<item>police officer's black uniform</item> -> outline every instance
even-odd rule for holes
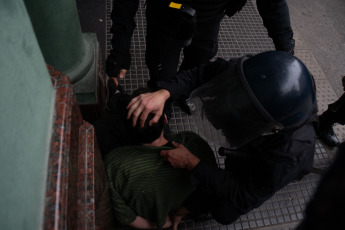
[[[272,196],[275,192],[294,180],[300,178],[310,172],[312,168],[315,149],[315,132],[312,124],[317,120],[315,99],[313,103],[301,103],[305,108],[295,108],[302,112],[306,111],[306,121],[293,129],[288,128],[275,134],[260,137],[240,146],[237,150],[244,153],[237,156],[227,156],[225,164],[225,170],[212,167],[201,161],[192,172],[192,180],[197,186],[198,190],[187,200],[185,205],[192,213],[208,210],[218,222],[225,224],[233,222],[241,215],[257,207]],[[230,78],[240,75],[244,64],[248,56],[227,61],[220,59],[195,69],[181,72],[174,78],[167,82],[158,82],[158,87],[169,91],[172,97],[187,96],[200,85],[221,74]],[[227,103],[231,106],[239,106],[235,111],[239,111],[242,104],[241,95],[236,102],[220,98],[221,103],[211,107],[217,115],[217,120],[210,123],[224,127],[227,123],[227,115],[221,116],[225,109],[221,106]],[[278,109],[293,105],[293,101],[286,102],[278,100],[272,111],[279,113]],[[224,84],[224,80],[217,79],[211,87],[207,88],[206,93],[217,86]],[[243,138],[252,134],[255,130],[245,131],[237,134]],[[256,77],[265,79],[264,75],[258,73]],[[247,119],[250,115],[242,114],[242,119]],[[206,101],[202,110],[207,110]],[[315,89],[311,89],[312,93],[315,97]],[[252,119],[260,119],[257,115]],[[222,129],[226,136],[226,130]],[[249,130],[252,128],[242,127]],[[259,91],[268,89],[258,89]],[[283,58],[279,55],[278,59]],[[224,94],[220,93],[225,98]]]
[[[146,63],[150,72],[150,80],[148,85],[155,90],[155,81],[162,80],[168,80],[176,75],[181,50],[184,45],[184,59],[180,68],[182,70],[190,68],[206,62],[214,57],[217,52],[218,46],[218,34],[221,21],[225,14],[232,16],[245,5],[246,0],[181,0],[174,2],[166,0],[146,0],[146,7],[147,30],[146,45]],[[113,49],[107,60],[107,74],[112,77],[117,76],[118,71],[123,68],[128,69],[130,65],[130,56],[129,52],[133,31],[136,25],[134,19],[134,17],[138,8],[139,0],[114,0],[113,10],[111,16],[113,23],[111,31],[113,33],[112,44]],[[269,35],[273,40],[277,50],[293,53],[294,46],[293,33],[291,28],[288,8],[286,0],[257,0],[258,9]],[[179,3],[183,4],[181,9]],[[196,12],[194,17],[193,9]]]

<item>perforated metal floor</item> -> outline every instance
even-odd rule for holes
[[[300,181],[291,183],[279,191],[269,200],[260,207],[241,217],[235,222],[229,225],[221,225],[213,220],[196,222],[190,219],[184,219],[178,229],[292,229],[300,222],[303,217],[303,211],[307,203],[314,191],[320,175],[312,173]],[[249,53],[253,54],[274,49],[272,41],[268,38],[266,29],[263,27],[261,19],[252,1],[248,1],[247,5],[243,9],[240,13],[231,18],[225,17],[222,22],[221,29],[219,36],[219,50],[216,56],[228,59],[234,57],[238,57]],[[124,80],[119,81],[127,92],[131,92],[141,86],[146,86],[149,75],[144,59],[145,55],[145,32],[146,24],[145,17],[144,0],[141,0],[141,4],[137,13],[136,19],[137,27],[133,34],[131,51],[132,57],[132,65]],[[328,104],[334,102],[337,98],[327,79],[310,51],[304,47],[299,45],[298,32],[295,37],[297,43],[295,55],[305,63],[316,79],[317,91],[317,98],[320,113],[326,110]],[[190,130],[197,131],[195,122],[177,106],[173,106],[173,115],[170,121],[171,131],[176,132],[186,130]],[[330,158],[329,154],[335,151],[325,147],[319,140],[316,146],[315,167],[320,168],[326,168],[330,163]],[[107,52],[111,49],[110,41],[111,35],[109,32],[111,24],[110,15],[112,7],[112,0],[107,0]],[[218,146],[209,140],[209,143],[213,148],[220,167],[224,167],[224,158],[217,155]],[[341,140],[345,140],[344,127],[338,125],[335,130]],[[208,132],[207,127],[203,127],[203,132]]]

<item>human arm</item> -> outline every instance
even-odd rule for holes
[[[120,195],[112,182],[109,182],[109,184],[111,195],[112,207],[114,212],[113,212],[116,219],[120,224],[124,225],[128,225],[135,221],[137,217],[137,216],[136,212],[127,205],[126,202],[121,195]]]
[[[184,203],[185,208],[192,213],[197,213],[201,210],[205,210],[205,207],[209,207],[209,202],[212,202],[210,195],[213,197],[217,197],[221,200],[227,200],[228,194],[232,194],[232,190],[236,190],[240,186],[235,186],[237,180],[233,180],[236,178],[231,178],[232,174],[231,173],[219,168],[215,165],[210,164],[204,160],[201,160],[193,155],[190,151],[180,144],[172,144],[177,148],[170,150],[161,151],[161,156],[167,161],[174,167],[182,168],[186,168],[191,171],[191,177],[190,175],[191,182],[197,186],[197,195],[191,195]],[[176,217],[177,219],[173,221],[173,223],[178,222],[180,218]],[[198,160],[193,163],[193,158]],[[205,194],[204,191],[208,191]]]
[[[112,49],[106,61],[106,72],[111,78],[112,76],[116,86],[118,86],[117,77],[123,78],[127,70],[129,69],[131,61],[131,57],[129,52],[133,31],[136,26],[134,19],[136,13],[139,5],[139,0],[114,0],[112,13],[111,14],[111,18],[113,23],[110,31],[113,35],[111,42],[112,44]]]
[[[150,93],[144,96],[140,96],[133,98],[126,108],[129,109],[128,116],[129,119],[132,115],[133,125],[137,124],[136,123],[139,117],[141,126],[143,126],[148,114],[153,112],[156,116],[151,120],[150,124],[157,122],[159,118],[162,113],[164,107],[164,103],[169,99],[173,101],[174,100],[180,97],[188,97],[192,91],[202,84],[208,81],[214,77],[220,72],[228,67],[233,61],[238,59],[231,59],[229,62],[219,58],[215,61],[202,65],[198,68],[195,68],[178,73],[174,78],[168,81],[161,81],[157,82],[157,86],[161,89],[154,93]]]
[[[145,123],[147,117],[151,112],[156,115],[150,120],[149,125],[152,125],[153,123],[157,123],[163,113],[164,105],[166,101],[170,96],[170,92],[164,89],[162,89],[151,93],[141,94],[131,100],[127,106],[128,111],[127,118],[128,119],[132,117],[132,125],[135,126],[139,117],[140,122],[140,126],[143,127]]]
[[[174,167],[177,168],[185,168],[189,170],[190,171],[194,169],[199,163],[200,159],[190,152],[184,145],[177,143],[173,141],[172,144],[175,148],[170,150],[161,150],[160,155]]]
[[[110,181],[110,189],[111,193],[112,205],[114,212],[115,217],[120,224],[124,225],[128,225],[131,227],[139,229],[156,229],[157,227],[156,223],[153,222],[143,217],[139,216],[137,216],[137,214],[132,208],[128,206],[126,202],[122,197],[116,190],[114,185]],[[165,224],[161,227],[165,228],[169,228],[172,224],[170,216],[166,216]]]
[[[295,54],[294,53],[295,42],[293,38],[293,32],[291,26],[288,6],[286,0],[257,0],[257,6],[260,16],[262,17],[263,23],[266,28],[268,32],[269,37],[273,39],[276,50],[287,52],[291,54]]]

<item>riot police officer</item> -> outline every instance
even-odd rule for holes
[[[137,114],[145,115],[148,111],[161,111],[166,98],[187,95],[193,90],[189,99],[192,112],[198,127],[213,127],[216,131],[204,132],[211,140],[217,131],[226,137],[230,148],[230,152],[239,152],[241,156],[236,154],[227,156],[224,169],[212,167],[194,156],[182,144],[174,143],[175,149],[161,152],[161,156],[171,163],[175,167],[186,168],[192,171],[191,179],[197,187],[196,192],[187,199],[183,208],[178,210],[177,217],[182,216],[188,212],[196,213],[208,210],[218,222],[225,224],[233,222],[241,215],[259,206],[277,191],[292,181],[301,178],[312,170],[315,147],[315,137],[314,124],[317,119],[317,111],[314,80],[304,64],[297,58],[284,52],[276,51],[270,51],[251,56],[246,56],[228,61],[220,59],[190,70],[181,72],[172,80],[156,83],[161,88],[156,92],[142,97],[134,98],[129,105],[130,111],[128,115],[138,119]]]

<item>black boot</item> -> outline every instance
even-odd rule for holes
[[[334,132],[333,127],[334,123],[329,120],[322,114],[323,115],[319,116],[319,124],[317,129],[316,132],[319,138],[330,147],[334,147],[338,146],[340,142],[339,141],[335,133]]]

